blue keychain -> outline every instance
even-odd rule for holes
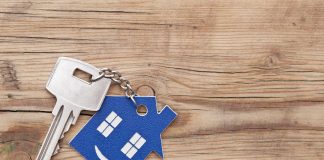
[[[136,96],[130,98],[127,96],[106,96],[101,108],[89,121],[73,139],[69,144],[86,158],[87,160],[127,160],[131,159],[136,160],[143,160],[153,151],[163,158],[161,134],[170,124],[175,119],[177,115],[169,106],[164,107],[161,112],[158,112],[156,106],[156,98],[153,96],[148,97]],[[147,111],[145,115],[140,115],[137,111],[138,104],[146,107]],[[132,102],[136,102],[136,106]]]

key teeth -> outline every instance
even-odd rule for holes
[[[60,140],[64,138],[65,133],[69,130],[70,127],[66,127],[63,132],[60,138]]]
[[[58,143],[54,152],[53,156],[58,153],[58,152],[60,148],[59,144]],[[60,138],[60,140],[64,138],[64,134],[68,131],[70,127],[67,127],[64,131]],[[69,125],[68,124],[68,126],[69,126]]]
[[[66,127],[65,127],[63,132],[60,138],[60,140],[64,138],[66,136],[64,136],[67,131],[69,131],[72,121],[72,119],[70,118],[67,123]],[[60,148],[59,144],[58,143],[53,154],[53,156],[58,153],[58,152]]]
[[[53,156],[57,154],[60,148],[59,144],[58,143],[53,154]]]
[[[64,138],[64,134],[68,131],[69,131],[70,128],[73,123],[73,119],[75,118],[69,118],[67,122],[67,125],[66,125],[62,134],[60,138],[60,139]]]

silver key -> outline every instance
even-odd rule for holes
[[[59,58],[49,79],[46,86],[47,90],[56,96],[57,101],[52,113],[54,115],[54,119],[50,127],[45,139],[37,156],[36,160],[50,160],[53,154],[55,154],[57,149],[59,149],[58,142],[63,136],[66,131],[68,131],[71,124],[75,124],[78,117],[81,111],[84,110],[96,111],[99,110],[102,103],[112,80],[105,78],[101,79],[97,81],[91,83],[80,79],[74,76],[74,72],[78,69],[83,71],[93,76],[98,78],[100,70],[91,65],[84,62],[69,58],[63,57]]]

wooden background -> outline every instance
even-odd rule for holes
[[[0,0],[0,160],[25,160],[34,159],[43,140],[52,119],[51,111],[55,103],[55,97],[46,91],[45,86],[52,68],[59,56],[66,56],[81,59],[99,67],[108,67],[118,70],[130,80],[141,95],[157,95],[160,108],[166,104],[171,105],[180,116],[163,134],[163,146],[166,159],[179,160],[193,159],[210,160],[232,160],[236,159],[279,160],[324,159],[324,2],[320,0],[214,0],[157,0],[153,1],[145,0],[132,1],[122,0]],[[80,155],[68,146],[68,142],[85,123],[93,113],[82,113],[76,126],[72,127],[60,144],[62,148],[54,159],[82,159]],[[123,95],[121,89],[114,85],[109,91],[108,95]],[[154,153],[147,159],[159,159]]]

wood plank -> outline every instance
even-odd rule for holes
[[[58,56],[66,56],[80,59],[100,67],[109,67],[122,72],[142,95],[157,95],[160,108],[166,104],[170,105],[179,113],[179,117],[163,135],[166,159],[319,159],[323,159],[324,135],[323,117],[324,57],[324,3],[319,0],[306,1],[298,0],[268,0],[264,1],[250,0],[246,1],[236,0],[199,1],[191,0],[184,1],[176,0],[132,1],[126,0],[118,1],[96,0],[89,1],[67,0],[50,1],[46,0],[1,0],[0,6],[0,159],[34,159],[52,119],[50,112],[55,102],[55,97],[45,90],[45,85]],[[66,144],[93,113],[84,112],[79,122],[66,136],[61,143],[63,148],[54,159],[78,159],[82,158]],[[118,86],[112,86],[108,95],[123,94]],[[148,159],[158,159],[153,155]]]
[[[184,159],[188,157],[194,158],[213,159],[271,159],[276,158],[287,159],[291,158],[302,159],[314,158],[321,159],[324,146],[324,137],[323,133],[324,129],[322,114],[324,110],[322,103],[316,104],[304,104],[300,106],[292,107],[284,107],[290,104],[277,104],[277,107],[261,108],[249,104],[247,108],[243,103],[240,108],[230,104],[223,105],[216,105],[211,109],[183,109],[177,110],[179,117],[163,135],[164,150],[166,153],[166,159]],[[4,121],[0,127],[1,139],[0,139],[2,151],[0,159],[10,159],[18,155],[25,156],[29,156],[34,159],[45,135],[48,127],[52,118],[49,113],[39,112],[12,112],[7,111],[0,114]],[[79,155],[67,145],[69,141],[83,125],[87,122],[90,117],[89,115],[82,115],[76,126],[72,127],[59,145],[63,148],[55,158],[58,159],[80,159]]]

